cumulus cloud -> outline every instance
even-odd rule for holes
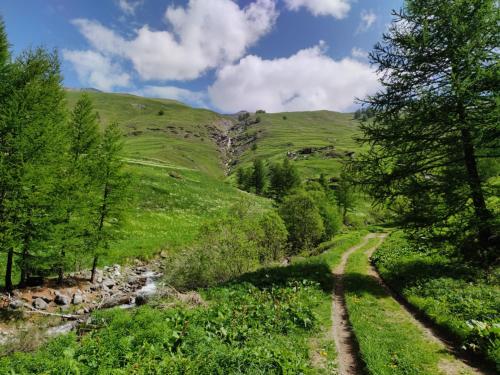
[[[141,78],[145,80],[187,80],[196,79],[207,70],[235,61],[243,56],[248,48],[270,31],[277,17],[277,13],[274,0],[258,0],[241,9],[233,0],[190,0],[186,7],[169,6],[165,13],[165,19],[172,31],[152,30],[147,24],[138,29],[134,38],[126,39],[97,22],[80,18],[73,22],[93,47],[100,53],[129,60]]]
[[[284,0],[286,7],[290,10],[296,11],[303,7],[310,11],[314,16],[327,15],[332,16],[339,19],[345,18],[350,10],[350,5],[349,0]]]
[[[173,86],[146,86],[140,90],[135,92],[138,95],[149,97],[158,98],[164,98],[177,100],[182,102],[191,104],[196,106],[205,107],[207,106],[206,101],[207,97],[206,93],[193,91]]]
[[[361,13],[361,21],[358,27],[358,32],[365,32],[370,29],[377,19],[377,17],[375,13],[371,10],[363,10]]]
[[[351,54],[353,58],[362,59],[367,59],[369,55],[369,53],[365,50],[357,47],[353,47],[351,51]]]
[[[122,11],[123,12],[128,15],[134,15],[137,7],[143,4],[143,0],[118,0],[117,4],[118,6]]]
[[[377,76],[371,69],[368,64],[349,58],[335,60],[326,55],[324,42],[314,47],[301,50],[297,53],[287,58],[279,58],[271,60],[265,60],[260,57],[251,55],[240,60],[238,64],[230,65],[223,68],[218,72],[215,83],[209,88],[209,96],[213,104],[224,112],[235,112],[239,110],[246,110],[253,111],[260,108],[273,112],[329,109],[336,111],[351,111],[355,97],[361,98],[375,91],[378,86]]]
[[[72,63],[78,75],[80,82],[88,86],[96,88],[105,91],[109,91],[116,87],[126,87],[130,85],[130,77],[127,73],[123,72],[119,64],[115,63],[108,57],[96,52],[90,50],[84,51],[77,51],[63,50],[63,55],[64,59]]]

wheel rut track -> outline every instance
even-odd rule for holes
[[[343,253],[340,264],[332,271],[335,284],[332,301],[332,334],[335,344],[337,352],[338,371],[340,375],[354,375],[363,374],[363,364],[359,356],[359,348],[354,334],[351,327],[345,302],[344,287],[344,275],[347,262],[351,254],[363,247],[373,238],[380,237],[380,235],[374,234],[369,234],[357,245],[352,247]]]
[[[450,354],[454,357],[457,363],[441,367],[443,373],[451,375],[460,374],[464,373],[478,375],[493,375],[497,373],[484,366],[484,365],[478,358],[467,355],[457,347],[452,339],[446,333],[441,330],[422,313],[415,308],[402,296],[390,288],[384,281],[371,261],[371,258],[378,246],[366,250],[365,254],[369,259],[371,264],[368,273],[400,306],[412,319],[413,323],[418,326],[428,339],[440,345]]]

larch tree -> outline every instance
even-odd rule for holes
[[[95,191],[97,203],[94,208],[93,213],[92,229],[90,241],[90,247],[93,253],[93,262],[91,276],[91,282],[95,280],[96,271],[100,256],[104,254],[109,247],[110,242],[114,236],[115,230],[121,222],[120,217],[126,203],[127,192],[129,180],[128,176],[123,170],[123,163],[121,153],[123,146],[122,135],[117,124],[113,123],[106,128],[97,155],[97,162],[99,167],[96,171],[97,175],[97,187]]]
[[[7,80],[10,92],[4,97],[0,112],[0,127],[1,138],[0,147],[2,191],[1,224],[4,231],[1,244],[2,250],[7,252],[5,283],[7,289],[12,289],[12,275],[14,256],[17,255],[21,272],[21,284],[25,283],[30,271],[34,269],[48,271],[52,255],[51,232],[53,228],[53,219],[59,203],[54,198],[55,177],[61,165],[61,156],[64,145],[64,125],[66,118],[65,95],[62,85],[58,58],[55,53],[50,53],[41,48],[22,53],[10,66]]]
[[[59,190],[60,202],[64,206],[61,212],[58,237],[60,248],[60,253],[58,261],[58,282],[62,283],[66,266],[71,259],[67,257],[68,251],[80,249],[85,247],[85,240],[90,232],[89,224],[90,220],[89,214],[96,203],[95,194],[92,194],[92,190],[97,184],[98,173],[97,156],[100,139],[98,117],[89,95],[84,93],[77,102],[71,114],[67,129],[68,135],[68,145],[65,157],[65,167],[59,183]]]
[[[394,20],[389,30],[370,55],[370,60],[378,69],[381,85],[381,91],[365,100],[365,108],[369,108],[374,117],[363,122],[361,142],[369,146],[369,151],[361,155],[351,166],[358,180],[378,202],[398,203],[402,224],[412,231],[425,231],[430,237],[474,239],[469,256],[478,257],[493,246],[494,234],[491,211],[486,204],[487,190],[478,165],[480,160],[500,157],[500,121],[498,103],[500,84],[498,50],[500,43],[498,2],[494,0],[407,0],[403,9],[393,13]]]

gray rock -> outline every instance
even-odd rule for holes
[[[85,310],[84,309],[80,309],[76,311],[77,316],[78,315],[82,315],[85,314]]]
[[[48,308],[48,304],[41,298],[38,298],[33,301],[33,307],[40,310],[45,310]]]
[[[68,296],[61,294],[57,293],[55,298],[54,301],[56,304],[64,306],[68,305],[70,302],[70,298],[69,300]]]
[[[104,280],[102,284],[109,289],[112,289],[115,285],[116,284],[115,281],[109,278],[108,278]]]
[[[78,305],[82,303],[83,303],[84,300],[82,295],[78,293],[73,295],[72,302],[74,305]]]
[[[13,309],[19,309],[23,307],[24,305],[24,303],[20,300],[15,299],[17,300],[13,300],[9,303],[9,307]]]

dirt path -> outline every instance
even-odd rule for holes
[[[407,314],[408,318],[422,331],[429,340],[438,344],[450,355],[450,359],[442,360],[438,365],[439,369],[445,374],[449,375],[468,374],[483,374],[488,375],[494,373],[487,370],[480,369],[474,366],[458,352],[451,342],[444,337],[439,332],[435,330],[433,326],[421,318],[408,303],[395,294],[384,282],[378,273],[374,266],[370,266],[368,274],[374,278],[381,286],[400,306],[403,312]],[[377,247],[374,247],[367,250],[365,254],[370,259]]]
[[[381,236],[371,233],[364,237],[362,241],[357,245],[347,250],[342,256],[340,264],[332,271],[334,277],[335,283],[332,305],[332,332],[337,352],[338,371],[340,375],[354,375],[362,373],[362,365],[358,357],[358,350],[353,333],[349,324],[347,311],[345,303],[344,288],[344,273],[348,258],[354,252],[365,246],[372,238]]]

